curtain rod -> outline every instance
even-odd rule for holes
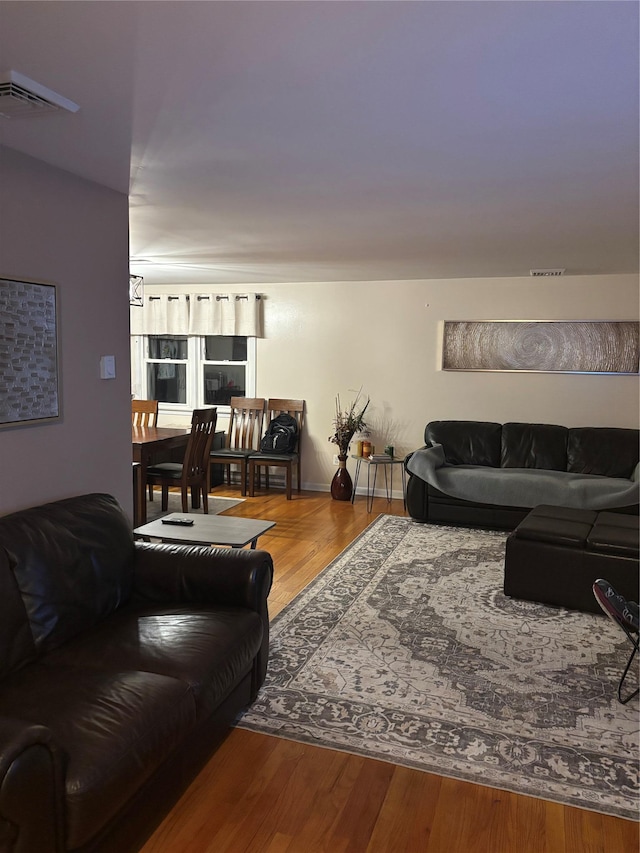
[[[236,301],[247,300],[248,302],[249,297],[248,295],[239,294],[234,297]],[[197,295],[197,301],[207,300],[208,301],[214,294],[209,295]],[[215,295],[216,301],[229,300],[229,295],[221,295]],[[159,294],[155,296],[148,296],[148,301],[159,300],[162,298]],[[168,301],[177,300],[182,297],[174,295],[170,295],[167,297]],[[262,298],[261,294],[253,294],[256,300],[261,300]],[[190,301],[190,296],[188,294],[184,296],[187,301]]]

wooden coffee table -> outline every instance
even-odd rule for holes
[[[191,515],[186,516],[193,519],[193,526],[182,526],[163,524],[161,518],[134,529],[134,537],[145,540],[158,539],[167,543],[213,545],[222,545],[240,548],[250,543],[254,550],[259,537],[275,526],[275,522],[265,520],[215,515]],[[164,518],[185,517],[185,513],[172,513]]]

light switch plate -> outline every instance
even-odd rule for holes
[[[105,355],[100,358],[100,379],[116,379],[115,356],[111,355]]]

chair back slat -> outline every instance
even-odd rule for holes
[[[158,400],[131,400],[132,418],[132,425],[139,427],[153,427],[157,426],[158,412]]]
[[[258,449],[264,420],[265,406],[265,398],[232,397],[230,401],[231,410],[228,431],[226,439],[226,447],[236,449],[244,448],[249,449]]]

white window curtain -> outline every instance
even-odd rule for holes
[[[131,335],[189,335],[189,300],[186,294],[180,295],[145,295],[143,307],[132,307],[130,312],[131,318]]]
[[[217,335],[263,337],[261,300],[260,294],[190,294],[190,313],[189,334],[194,335]]]
[[[235,335],[253,337],[263,337],[262,309],[262,299],[260,294],[201,294],[144,296],[144,307],[132,307],[130,312],[131,316],[131,335]]]

